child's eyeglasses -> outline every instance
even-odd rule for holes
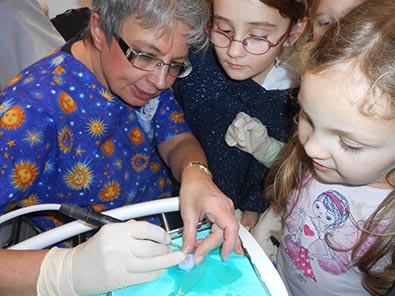
[[[270,48],[275,47],[280,44],[283,40],[289,33],[289,29],[274,43],[264,37],[251,36],[241,40],[235,39],[224,31],[208,26],[212,23],[212,20],[209,20],[204,29],[205,32],[209,39],[213,44],[215,46],[221,48],[226,48],[230,46],[232,42],[240,42],[243,46],[244,50],[253,55],[262,55],[268,52]]]

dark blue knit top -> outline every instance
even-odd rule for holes
[[[263,191],[263,178],[268,170],[251,155],[242,151],[235,147],[230,147],[225,143],[224,138],[228,127],[236,117],[237,113],[242,111],[261,120],[266,126],[271,136],[284,142],[289,134],[293,116],[296,112],[295,99],[291,99],[290,90],[266,90],[252,79],[241,81],[234,81],[229,78],[218,63],[213,50],[211,50],[205,55],[190,54],[190,59],[194,69],[189,76],[176,82],[174,89],[176,98],[181,104],[184,110],[187,121],[201,144],[207,155],[209,167],[213,174],[214,181],[224,193],[234,201],[235,207],[244,210],[262,212],[267,206],[267,202],[262,201]]]

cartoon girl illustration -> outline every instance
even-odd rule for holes
[[[285,251],[294,264],[303,272],[304,276],[309,277],[316,281],[313,269],[311,265],[311,260],[317,260],[319,266],[324,270],[333,274],[340,274],[349,270],[350,266],[345,252],[336,252],[328,244],[326,237],[331,235],[338,229],[342,227],[349,216],[349,204],[345,197],[337,191],[331,190],[322,193],[313,201],[311,211],[300,208],[298,214],[299,225],[297,226],[296,231],[285,236],[284,240],[285,244]]]

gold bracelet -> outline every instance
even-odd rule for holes
[[[205,164],[201,162],[197,161],[190,161],[192,162],[188,162],[183,168],[182,171],[183,173],[185,169],[192,167],[197,167],[201,169],[201,170],[212,178],[212,174],[211,172]]]

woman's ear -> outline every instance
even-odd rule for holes
[[[297,24],[292,25],[289,35],[286,40],[283,44],[284,47],[290,47],[296,43],[305,30],[308,23],[308,19],[307,17],[303,17],[303,18],[296,23]]]
[[[95,47],[100,50],[102,48],[104,39],[103,40],[104,34],[104,33],[101,28],[99,20],[100,17],[98,13],[97,12],[93,12],[90,18],[90,27],[92,39],[92,41]]]

